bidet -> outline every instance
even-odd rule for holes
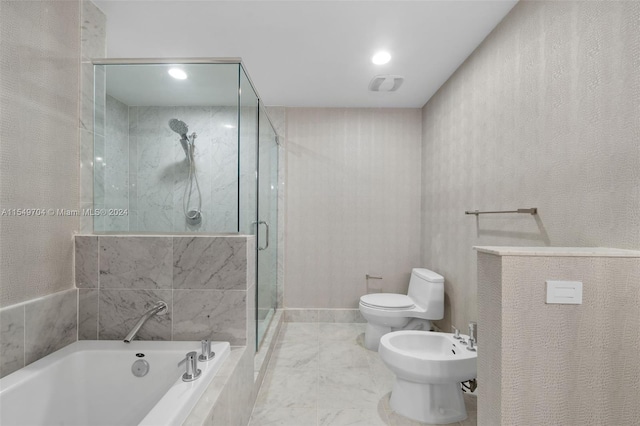
[[[467,416],[460,383],[477,377],[477,352],[468,350],[453,334],[424,331],[397,331],[386,334],[380,339],[379,354],[383,362],[396,376],[390,399],[390,405],[393,410],[406,417],[426,423],[446,424],[464,420]]]

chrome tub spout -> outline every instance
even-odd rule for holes
[[[149,319],[155,315],[161,315],[166,313],[168,308],[167,304],[161,300],[160,302],[156,303],[153,308],[146,312],[140,319],[133,328],[124,339],[124,343],[130,343],[136,336],[140,329]]]

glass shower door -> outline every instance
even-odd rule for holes
[[[268,327],[276,308],[277,258],[277,238],[278,164],[278,153],[277,136],[266,115],[262,106],[259,110],[258,188],[258,215],[257,244],[258,250],[257,281],[257,349],[259,347],[265,332]]]

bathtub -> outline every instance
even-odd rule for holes
[[[82,426],[169,425],[181,425],[229,354],[230,347],[228,342],[213,342],[212,347],[216,354],[212,361],[197,363],[203,374],[193,382],[183,382],[181,377],[186,365],[178,365],[191,350],[200,353],[200,342],[152,341],[136,341],[126,344],[121,341],[78,341],[0,379],[0,422],[1,426],[72,425]],[[145,360],[149,366],[148,373],[142,377],[135,377],[132,367],[137,360]]]

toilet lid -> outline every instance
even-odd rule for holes
[[[403,308],[411,308],[415,306],[412,299],[406,295],[389,293],[377,293],[365,295],[360,298],[361,302],[368,305],[386,308],[394,308],[398,309]]]

